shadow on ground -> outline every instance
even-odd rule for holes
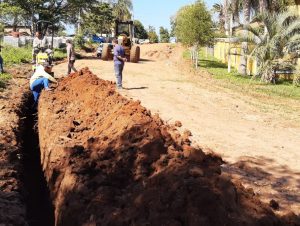
[[[143,87],[129,87],[131,88],[127,87],[129,88],[123,88],[126,90],[135,90],[148,89],[148,87],[141,86]]]
[[[248,157],[244,156],[246,157],[241,157],[240,161],[233,164],[226,164],[222,166],[222,171],[227,173],[233,178],[241,182],[246,187],[251,187],[255,193],[261,196],[262,200],[269,203],[272,199],[279,203],[279,210],[284,212],[292,209],[296,214],[300,215],[300,172],[295,172],[291,170],[288,166],[278,166],[273,159],[261,156],[253,157]]]
[[[229,67],[225,64],[221,62],[214,61],[212,60],[202,59],[200,60],[200,64],[202,67],[211,68],[226,68]]]

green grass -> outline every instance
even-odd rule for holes
[[[4,63],[5,67],[9,67],[15,64],[28,63],[30,63],[32,60],[32,47],[20,47],[18,48],[6,45],[3,49],[1,54],[4,60]],[[66,58],[66,50],[62,49],[55,49],[54,52],[54,59],[57,60],[61,60],[65,58]]]
[[[54,60],[62,60],[67,57],[66,49],[55,49],[54,52]]]
[[[249,76],[243,76],[238,73],[236,69],[232,68],[231,72],[229,74],[227,64],[222,63],[217,59],[212,56],[208,55],[206,58],[206,54],[201,50],[199,55],[200,59],[199,65],[201,69],[207,70],[213,77],[213,78],[222,82],[222,84],[229,88],[243,92],[263,94],[271,96],[277,96],[295,99],[300,99],[300,88],[293,85],[291,81],[281,80],[275,85],[262,82],[258,79],[254,79]],[[183,57],[187,59],[190,55],[189,51],[185,51]]]

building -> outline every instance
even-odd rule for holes
[[[6,34],[10,34],[15,31],[20,33],[21,34],[25,36],[31,36],[31,29],[29,27],[25,26],[18,26],[15,28],[12,26],[8,25],[4,27],[4,33]]]

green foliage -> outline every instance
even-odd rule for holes
[[[3,49],[2,50],[2,54],[1,52],[4,61],[4,65],[6,66],[10,66],[14,64],[28,63],[31,62],[32,58],[32,48],[28,47],[18,48],[6,45],[5,45]]]
[[[60,26],[56,28],[58,29],[55,31],[55,35],[62,37],[63,37],[67,36],[66,29],[64,26]]]
[[[254,79],[250,77],[243,76],[237,72],[233,67],[230,74],[228,71],[228,66],[210,55],[206,56],[205,52],[202,49],[200,52],[200,68],[207,70],[219,84],[225,87],[239,92],[252,94],[254,95],[258,94],[269,95],[295,99],[300,100],[300,88],[293,86],[291,81],[280,80],[279,84],[273,85],[267,83],[263,83],[258,79]],[[185,51],[184,56],[186,59],[190,59],[189,51]]]
[[[3,0],[2,2],[8,3],[11,6],[19,7],[24,13],[25,19],[24,23],[29,24],[37,22],[37,20],[48,20],[56,24],[63,22],[72,23],[76,22],[78,19],[78,14],[80,10],[82,11],[89,8],[94,4],[98,2],[97,0],[87,0],[83,1],[77,0],[29,0],[23,1],[25,0]]]
[[[175,37],[176,35],[175,36],[176,21],[176,17],[174,16],[173,15],[170,19],[171,30],[170,31],[170,37]]]
[[[134,29],[135,37],[141,39],[147,39],[148,37],[147,31],[145,29],[142,23],[138,20],[134,20]]]
[[[76,34],[74,38],[74,44],[81,48],[83,48],[85,43],[84,37],[83,33],[80,32]]]
[[[201,46],[206,45],[212,41],[213,35],[211,28],[212,28],[212,21],[211,16],[202,0],[198,0],[193,4],[182,7],[178,12],[176,18],[176,22],[175,33],[179,41],[188,46],[197,45]]]
[[[2,37],[3,37],[4,33],[4,23],[3,25],[0,21],[0,42]]]
[[[148,37],[150,41],[150,43],[158,43],[159,39],[158,41],[158,36],[156,32],[154,27],[153,26],[149,26],[148,31]]]
[[[11,24],[14,28],[15,32],[16,30],[16,26],[18,25],[24,20],[25,16],[25,12],[21,7],[13,5],[8,4],[8,3],[3,2],[1,3],[0,4],[0,10],[1,14],[0,15],[0,22],[4,23],[5,24]]]
[[[163,28],[165,27],[160,27],[159,30],[160,38],[160,42],[165,43],[169,43],[170,37],[168,30],[169,29]]]
[[[218,18],[219,20],[217,24],[220,32],[223,33],[225,33],[225,10],[223,5],[221,4],[217,4],[217,3],[213,5],[213,9],[212,10],[213,12],[218,14]]]
[[[65,59],[67,55],[66,53],[66,49],[55,49],[54,52],[54,60],[61,60]]]
[[[294,52],[300,49],[300,36],[297,34],[300,28],[300,19],[295,12],[289,12],[288,11],[281,13],[266,13],[258,15],[256,19],[261,25],[257,27],[246,26],[244,29],[251,33],[254,37],[252,41],[256,45],[250,56],[257,60],[258,64],[258,75],[263,81],[270,82],[274,81],[276,71],[281,70],[293,70],[295,67],[295,59],[298,55]]]
[[[114,1],[113,6],[113,16],[117,19],[121,21],[130,20],[132,16],[131,14],[131,10],[133,9],[132,1],[130,0],[116,0],[118,1]]]
[[[32,48],[30,47],[20,47],[18,48],[7,45],[6,44],[2,50],[1,54],[3,58],[4,62],[4,66],[7,67],[13,66],[14,64],[29,63],[32,61]],[[55,49],[54,54],[54,59],[57,60],[61,60],[65,58],[66,58],[66,51],[61,49]]]
[[[109,33],[110,31],[111,26],[114,19],[113,18],[112,10],[111,6],[107,3],[99,3],[91,8],[87,14],[83,15],[83,27],[84,33],[93,34],[98,33],[102,34],[105,33]]]

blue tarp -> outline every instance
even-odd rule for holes
[[[105,38],[104,37],[100,37],[96,35],[93,35],[92,38],[93,42],[100,43],[101,43],[105,42]]]

